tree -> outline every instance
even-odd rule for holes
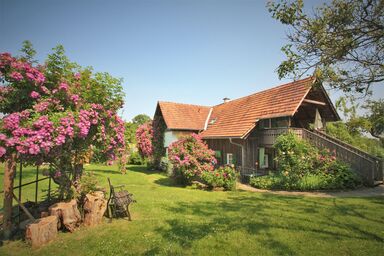
[[[54,167],[50,175],[59,186],[60,198],[71,198],[81,176],[83,160],[92,144],[103,150],[110,160],[114,160],[124,146],[124,123],[117,114],[117,110],[123,105],[123,94],[120,80],[112,77],[106,73],[92,73],[92,68],[82,68],[75,63],[70,62],[64,53],[64,49],[61,45],[53,49],[53,53],[49,55],[44,65],[34,65],[32,58],[34,52],[30,44],[24,44],[25,56],[15,57],[8,53],[0,53],[0,79],[4,86],[0,86],[0,112],[6,114],[0,122],[0,161],[6,161],[16,153],[23,163],[37,165],[43,163],[49,163]]]
[[[140,115],[136,115],[132,120],[132,123],[138,125],[142,125],[146,123],[151,122],[152,120],[148,115],[144,114],[138,114]]]
[[[368,114],[365,117],[366,119],[369,123],[368,129],[367,129],[373,137],[379,138],[381,140],[383,147],[384,145],[384,99],[379,99],[381,100],[373,101],[368,101],[364,106],[364,108],[368,110]]]
[[[281,48],[287,59],[281,63],[277,70],[280,78],[292,75],[297,78],[309,73],[313,73],[319,79],[336,88],[341,89],[346,92],[368,92],[370,86],[384,81],[384,4],[382,0],[334,0],[315,9],[313,15],[305,14],[303,0],[289,1],[284,0],[277,2],[269,2],[268,7],[273,17],[289,27],[288,37],[289,43]]]

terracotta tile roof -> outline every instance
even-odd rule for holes
[[[310,89],[314,79],[310,77],[305,79],[282,85],[225,103],[215,106],[211,115],[207,130],[204,131],[200,134],[204,137],[243,137],[254,128],[258,119],[283,116],[292,116],[295,112]]]
[[[204,130],[205,123],[212,107],[213,110],[210,116],[207,129],[200,134],[205,138],[224,137],[245,137],[255,126],[258,119],[283,116],[292,116],[294,114],[309,91],[314,80],[311,76],[308,78],[285,84],[266,90],[260,92],[211,107],[185,104],[166,102],[159,102],[158,105],[160,107],[162,114],[169,129]]]
[[[158,104],[168,129],[192,130],[199,131],[204,130],[205,123],[209,114],[211,107],[195,105],[169,102],[165,102],[159,101]]]

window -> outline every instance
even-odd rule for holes
[[[270,127],[270,119],[263,119],[259,121],[259,127],[262,129],[269,129]]]
[[[272,119],[271,120],[271,127],[274,128],[279,128],[288,127],[289,125],[289,117],[280,117]]]
[[[233,154],[231,153],[227,153],[227,160],[226,158],[227,162],[228,165],[233,164]]]
[[[289,125],[289,117],[280,117],[276,118],[268,119],[263,119],[259,121],[259,127],[262,129],[279,128],[288,127]]]
[[[259,168],[264,169],[264,168],[268,168],[269,164],[268,166],[269,159],[268,154],[265,153],[265,148],[259,148]]]

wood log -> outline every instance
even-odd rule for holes
[[[33,223],[32,224],[28,224],[26,228],[26,240],[31,244],[33,248],[37,248],[55,239],[57,235],[58,232],[57,227],[57,223],[58,221],[57,216],[49,216],[37,220]]]
[[[76,229],[75,228],[79,226],[81,221],[81,216],[79,211],[77,207],[77,203],[75,199],[74,199],[69,202],[63,202],[57,203],[49,207],[49,215],[53,216],[57,216],[59,220],[58,223],[58,228],[64,227],[66,229],[71,232],[72,232]]]
[[[100,191],[91,194],[87,194],[85,198],[84,209],[84,225],[88,226],[92,226],[100,224],[101,222],[107,207],[107,201],[104,196],[104,193]]]
[[[3,231],[4,237],[5,239],[9,239],[11,235],[13,225],[12,224],[12,214],[13,192],[13,179],[15,175],[16,171],[16,154],[14,153],[10,155],[5,164],[3,183],[4,192],[3,211]]]

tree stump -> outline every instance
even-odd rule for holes
[[[33,248],[36,248],[41,246],[51,241],[56,238],[58,231],[57,227],[57,223],[58,221],[57,216],[50,216],[36,220],[33,224],[28,224],[26,228],[26,240],[29,241]]]
[[[107,201],[104,197],[104,193],[100,191],[99,192],[95,192],[91,194],[87,194],[85,198],[84,209],[84,225],[89,226],[93,226],[101,223],[102,219],[107,207]]]
[[[49,214],[52,216],[57,216],[59,220],[58,223],[58,228],[64,226],[68,231],[72,232],[76,229],[75,228],[79,226],[81,221],[81,216],[79,211],[77,207],[77,203],[75,199],[74,199],[69,202],[63,202],[57,203],[49,207]]]

